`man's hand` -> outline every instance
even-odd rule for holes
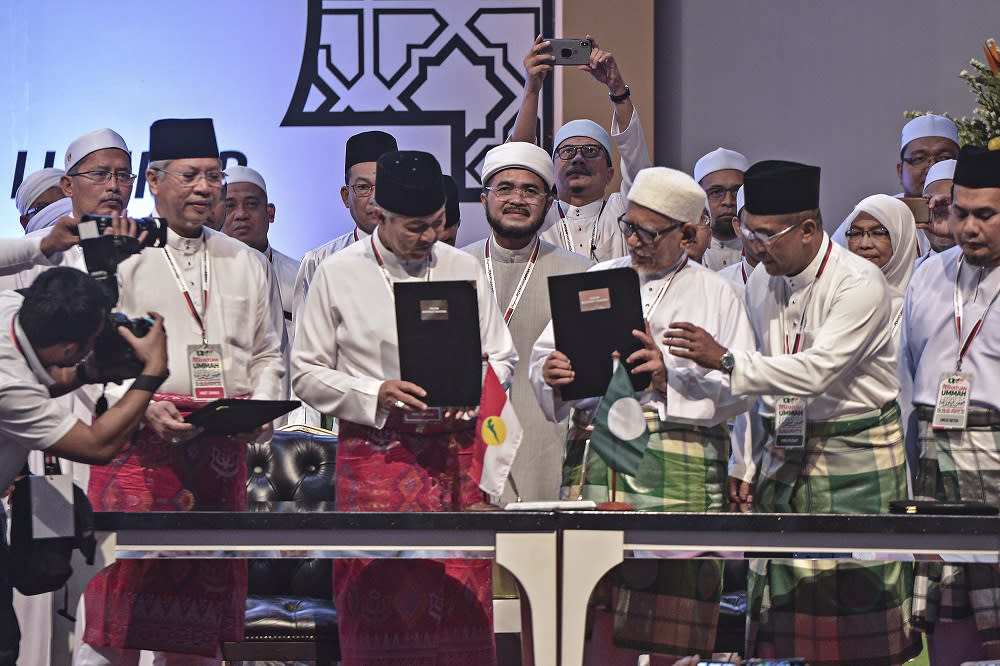
[[[202,429],[184,421],[180,413],[174,404],[168,401],[150,402],[145,412],[145,422],[150,427],[164,440],[175,444],[179,444],[195,437],[201,433]]]
[[[734,477],[728,477],[727,486],[727,491],[729,507],[729,512],[750,512],[752,508],[753,499],[751,483]]]
[[[155,312],[147,313],[154,319],[154,323],[145,336],[137,338],[133,333],[123,326],[118,326],[118,334],[132,347],[140,361],[144,363],[142,374],[165,378],[169,373],[167,355],[167,338],[163,323],[163,317]]]
[[[578,66],[578,69],[589,72],[598,82],[606,85],[610,93],[617,96],[625,93],[625,85],[613,54],[600,48],[594,38],[588,33],[587,37],[591,42],[593,46],[588,64]]]
[[[575,378],[575,373],[572,368],[569,358],[564,354],[558,351],[552,351],[543,363],[542,374],[544,382],[549,386],[553,388],[558,388],[570,384]]]
[[[427,410],[427,405],[420,399],[426,397],[426,391],[415,383],[399,380],[387,380],[381,384],[378,394],[378,406],[389,412],[398,411],[409,412]]]
[[[667,383],[666,370],[662,353],[653,338],[648,320],[644,320],[645,330],[641,331],[636,329],[631,332],[642,344],[643,348],[634,352],[626,359],[626,363],[631,364],[640,362],[642,363],[631,370],[633,375],[645,372],[651,373],[652,386],[662,393],[667,391]]]
[[[540,93],[546,76],[553,68],[552,62],[556,59],[550,51],[546,52],[550,45],[541,34],[536,37],[531,49],[523,60],[525,75],[525,91],[536,94]]]
[[[78,221],[72,217],[68,216],[63,216],[52,226],[50,232],[41,240],[40,247],[42,252],[47,259],[57,252],[62,252],[67,250],[79,243],[78,225]]]
[[[664,333],[663,342],[671,354],[680,357],[690,359],[700,366],[710,369],[719,370],[722,356],[726,353],[727,349],[718,344],[704,329],[687,322],[672,322],[669,329]]]

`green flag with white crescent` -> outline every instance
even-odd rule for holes
[[[613,375],[593,421],[593,429],[590,440],[591,445],[610,468],[627,475],[635,476],[648,444],[649,436],[644,415],[641,406],[634,396],[634,390],[626,365],[617,361]]]

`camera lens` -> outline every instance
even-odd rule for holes
[[[589,42],[585,40],[583,41],[581,41],[580,46],[583,47],[587,47],[589,46]]]
[[[566,58],[570,58],[573,54],[573,49],[567,48],[562,48],[561,51],[561,57]]]

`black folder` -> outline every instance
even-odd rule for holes
[[[570,359],[575,375],[574,381],[560,389],[564,401],[604,395],[612,376],[612,351],[620,352],[622,362],[642,345],[632,334],[633,329],[644,330],[641,295],[638,275],[632,268],[621,268],[549,277],[549,297],[556,348]],[[649,373],[632,374],[632,383],[636,390],[648,388],[651,378]]]
[[[204,428],[206,432],[223,435],[252,432],[257,428],[299,407],[301,403],[297,400],[250,400],[226,398],[214,401],[184,417],[186,422]]]
[[[401,379],[416,384],[428,392],[423,400],[428,406],[437,407],[455,406],[463,407],[479,405],[482,382],[482,353],[476,285],[474,281],[432,281],[428,282],[394,282],[396,318]]]

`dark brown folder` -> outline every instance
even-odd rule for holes
[[[301,403],[297,400],[248,400],[227,398],[214,401],[186,416],[184,421],[203,428],[209,433],[226,435],[251,432],[257,428],[299,407]]]
[[[394,289],[401,379],[414,383],[428,391],[422,402],[434,407],[471,407],[479,404],[482,382],[482,352],[476,284],[472,281],[433,281],[429,282],[395,282]]]
[[[612,351],[620,352],[622,362],[642,345],[632,334],[633,329],[644,330],[641,297],[638,274],[628,267],[549,277],[549,295],[556,349],[568,357],[575,373],[574,382],[560,389],[564,401],[604,395],[612,376]],[[650,373],[632,375],[633,386],[638,390],[646,389],[650,382]],[[639,364],[631,364],[629,370]]]

